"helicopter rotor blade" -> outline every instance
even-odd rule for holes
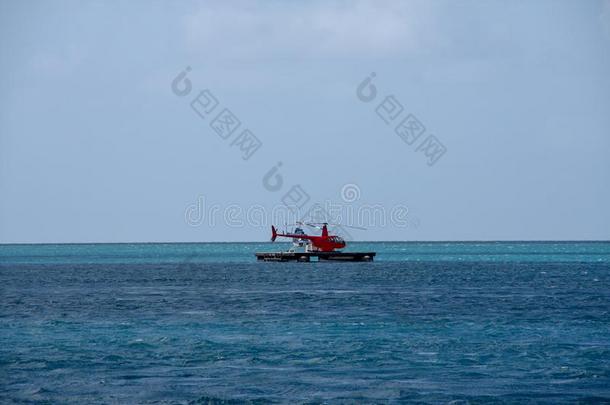
[[[318,229],[321,229],[320,225],[336,226],[350,228],[360,230],[367,230],[367,228],[357,226],[341,224],[323,222],[321,223],[303,223],[306,225],[314,227]]]
[[[302,223],[300,224],[305,225],[313,228],[320,229],[318,230],[323,229],[315,223]]]
[[[360,230],[367,230],[367,228],[357,226],[341,224],[330,224],[328,225],[344,227],[349,228]]]

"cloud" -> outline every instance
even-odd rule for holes
[[[430,16],[430,4],[421,2],[362,1],[346,2],[335,1],[327,2],[268,2],[257,1],[253,2],[211,2],[185,18],[187,41],[190,50],[196,52],[211,52],[231,57],[271,56],[280,57],[319,56],[356,57],[379,56],[416,50],[424,42],[420,31]]]

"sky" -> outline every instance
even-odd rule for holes
[[[289,222],[285,207],[299,208],[296,218],[365,226],[367,230],[341,228],[354,240],[610,240],[610,1],[242,1],[0,1],[0,243],[268,241],[271,223]]]

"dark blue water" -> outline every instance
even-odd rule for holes
[[[97,403],[208,403],[273,402],[381,403],[579,402],[610,403],[610,243],[380,243],[350,245],[355,250],[376,250],[379,254],[375,263],[256,263],[252,252],[279,248],[268,244],[81,245],[0,246],[0,402]]]

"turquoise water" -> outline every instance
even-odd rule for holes
[[[400,243],[351,243],[352,250],[373,250],[379,253],[374,263],[257,263],[253,252],[276,250],[288,245],[247,243],[187,244],[53,245],[0,245],[0,402],[85,403],[411,403],[541,403],[610,403],[610,242]]]
[[[0,261],[7,263],[51,264],[56,263],[76,264],[93,263],[179,263],[183,262],[206,263],[251,263],[255,252],[287,250],[289,243],[182,243],[180,244],[99,244],[47,245],[0,245]],[[351,242],[345,251],[378,251],[377,261],[451,261],[464,262],[471,261],[494,262],[593,262],[610,263],[610,242],[420,242]]]

